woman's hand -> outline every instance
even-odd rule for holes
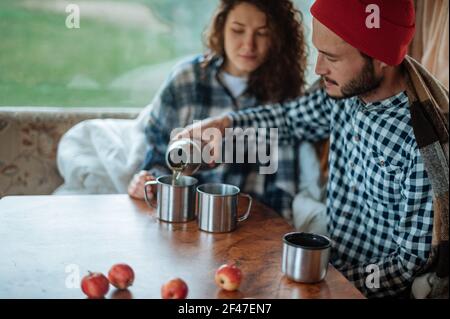
[[[128,192],[129,196],[135,199],[144,200],[145,197],[144,192],[144,186],[146,182],[157,179],[147,171],[143,170],[136,174],[135,174],[128,187]],[[150,200],[153,199],[153,198],[156,193],[156,187],[152,186],[153,187],[150,187],[151,192],[147,192],[147,194]]]

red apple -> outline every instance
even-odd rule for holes
[[[126,264],[114,264],[109,271],[108,276],[109,282],[115,287],[119,289],[126,289],[132,285],[135,277],[133,269],[128,265]]]
[[[88,275],[84,276],[81,282],[81,288],[84,293],[90,298],[103,298],[107,293],[109,289],[109,282],[107,278],[101,273],[91,273],[90,271]]]
[[[176,278],[171,280],[164,284],[161,288],[161,295],[163,299],[184,299],[187,297],[188,293],[188,287],[186,283],[181,279],[180,278]]]
[[[230,291],[234,291],[238,289],[242,280],[242,273],[240,269],[235,265],[224,264],[218,268],[215,274],[215,281],[219,287],[225,290]]]

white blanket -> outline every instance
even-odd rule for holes
[[[297,231],[315,233],[323,235],[328,235],[327,230],[327,225],[328,221],[326,213],[326,185],[321,185],[320,178],[321,174],[320,169],[320,162],[313,145],[308,142],[302,142],[299,149],[299,192],[295,197],[293,203],[293,224]]]
[[[57,159],[57,165],[60,173],[64,180],[64,184],[53,193],[58,195],[69,194],[103,194],[126,193],[128,184],[134,174],[138,171],[144,160],[148,147],[145,139],[144,128],[148,120],[148,115],[150,111],[150,105],[141,112],[138,118],[134,120],[114,119],[97,119],[84,121],[71,128],[62,138],[58,146]]]

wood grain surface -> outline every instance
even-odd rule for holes
[[[220,234],[207,233],[199,230],[195,221],[173,224],[159,221],[152,210],[143,202],[131,199],[126,195],[86,195],[82,196],[22,196],[4,197],[0,202],[0,298],[85,298],[79,286],[79,279],[90,271],[102,272],[106,275],[111,265],[121,262],[132,266],[136,275],[135,284],[127,291],[117,291],[112,285],[106,298],[161,298],[160,286],[172,278],[179,277],[187,282],[189,289],[189,298],[364,298],[362,294],[331,265],[325,280],[317,284],[301,284],[286,279],[281,271],[282,245],[282,235],[294,230],[287,222],[274,212],[261,204],[254,202],[249,219],[239,224],[235,232]],[[225,292],[218,288],[214,281],[214,272],[222,263],[237,262],[244,275],[240,289],[235,292]],[[239,204],[241,213],[245,210],[247,203],[243,201]]]

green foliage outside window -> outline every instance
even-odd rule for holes
[[[218,0],[109,0],[69,1],[80,6],[80,29],[70,29],[65,26],[68,14],[63,6],[70,2],[61,0],[0,0],[0,106],[61,106],[70,107],[83,106],[142,107],[148,104],[176,61],[183,57],[203,51],[201,34],[208,23]],[[298,0],[299,7],[306,15],[310,0]],[[307,15],[306,24],[310,22]]]

